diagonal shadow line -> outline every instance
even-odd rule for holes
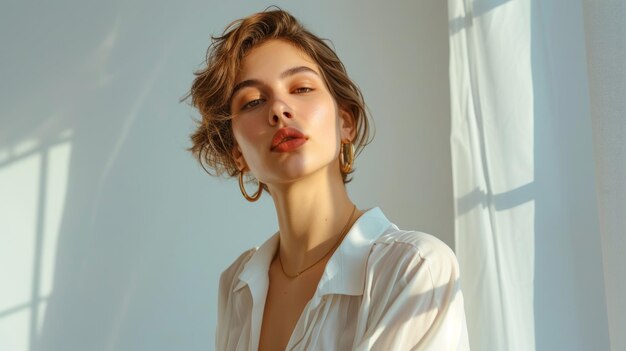
[[[503,4],[513,0],[480,0],[472,1],[468,0],[464,2],[467,10],[467,15],[457,17],[449,21],[449,34],[453,35],[459,32],[464,29],[473,26],[473,18],[479,17],[489,12],[499,6]],[[471,1],[471,5],[469,4]]]
[[[491,201],[495,210],[500,211],[513,208],[536,199],[536,187],[534,181],[511,190],[494,195],[487,192],[477,187],[473,191],[458,199],[457,202],[458,216],[464,215],[476,207],[484,208],[488,206],[488,202]]]
[[[44,303],[48,301],[49,297],[45,296],[46,297],[40,297],[35,301],[27,302],[13,306],[0,312],[0,319],[29,308],[34,303]]]
[[[91,213],[91,223],[95,223],[95,218],[103,191],[104,184],[108,177],[115,162],[116,162],[124,144],[127,140],[133,126],[145,101],[156,85],[158,78],[161,74],[171,51],[171,42],[168,48],[162,51],[162,55],[153,68],[151,73],[145,82],[129,112],[127,117],[124,121],[122,127],[110,153],[107,158],[95,189],[94,202],[95,205]]]

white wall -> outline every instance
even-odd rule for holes
[[[176,101],[186,92],[204,55],[210,34],[219,34],[230,21],[267,7],[266,2],[155,2],[146,0],[90,3],[63,0],[52,3],[4,3],[0,12],[0,78],[0,325],[0,350],[204,350],[213,348],[217,281],[220,272],[244,249],[259,244],[277,228],[272,205],[267,195],[259,203],[249,204],[240,195],[236,181],[209,178],[185,150],[197,111]],[[449,133],[448,42],[446,3],[440,0],[394,2],[358,1],[278,2],[321,36],[331,38],[353,79],[361,86],[377,127],[375,139],[358,160],[355,180],[348,188],[361,209],[379,205],[400,227],[434,233],[452,246],[453,228]]]

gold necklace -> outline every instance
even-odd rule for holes
[[[321,261],[331,253],[341,242],[347,233],[347,229],[356,210],[356,205],[353,205],[352,211],[347,221],[342,230],[339,238],[330,250],[326,252],[326,254],[309,266],[296,273],[295,275],[290,275],[285,272],[282,262],[280,254],[280,240],[278,246],[277,253],[280,266],[283,273],[286,277],[291,278],[296,278],[304,272],[311,268]]]

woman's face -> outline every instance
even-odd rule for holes
[[[242,62],[242,68],[236,80],[236,87],[231,101],[232,127],[236,142],[233,155],[240,170],[250,170],[258,180],[269,185],[293,182],[319,171],[335,171],[339,174],[338,159],[340,140],[352,140],[353,124],[349,114],[339,109],[335,100],[327,88],[316,63],[307,55],[288,42],[280,40],[270,40],[250,50]]]

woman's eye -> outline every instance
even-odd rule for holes
[[[254,99],[244,104],[241,108],[241,110],[245,110],[250,109],[257,106],[263,102],[263,100],[261,99]]]
[[[303,93],[307,93],[313,91],[313,89],[308,87],[302,87],[294,90],[294,92],[299,94]]]

